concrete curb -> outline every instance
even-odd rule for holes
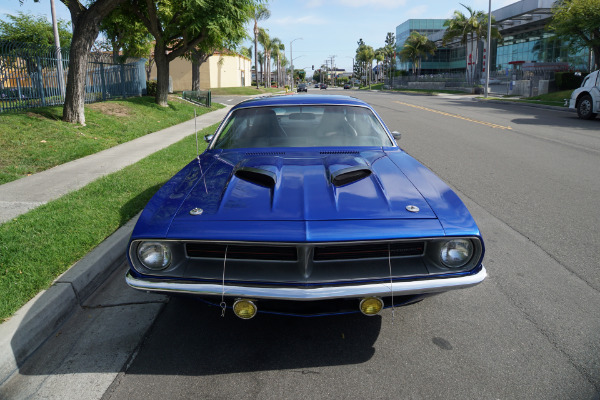
[[[50,288],[41,292],[15,313],[10,320],[0,325],[0,385],[13,375],[19,368],[46,340],[50,338],[75,311],[82,307],[83,302],[110,276],[112,272],[124,262],[127,243],[139,215],[137,215],[99,245],[57,279]]]

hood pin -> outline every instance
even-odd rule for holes
[[[194,216],[201,215],[203,213],[203,209],[199,208],[195,208],[189,211],[191,212],[188,212],[192,215],[196,215]]]
[[[420,211],[419,207],[412,205],[408,205],[407,207],[406,205],[406,210],[410,212],[416,213]]]

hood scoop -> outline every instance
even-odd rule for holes
[[[362,166],[354,166],[356,167],[345,168],[337,171],[331,174],[331,182],[334,186],[339,187],[347,185],[358,181],[368,177],[373,173],[369,168]]]
[[[238,178],[257,185],[268,188],[273,189],[275,186],[277,178],[275,173],[260,168],[246,167],[240,167],[235,172],[235,176]]]

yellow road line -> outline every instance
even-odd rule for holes
[[[501,129],[509,130],[513,129],[509,126],[504,126],[483,121],[476,120],[459,115],[455,114],[448,113],[432,109],[420,106],[399,101],[393,101],[396,103],[407,106],[419,109],[426,111],[433,112],[442,115],[451,117],[456,118],[467,121],[480,124],[494,128]]]

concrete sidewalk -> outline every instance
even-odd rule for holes
[[[0,224],[8,221],[30,210],[82,187],[102,176],[115,172],[133,163],[194,133],[194,119],[186,122],[161,130],[97,153],[63,164],[42,172],[10,182],[0,186]],[[226,105],[226,108],[198,116],[196,121],[198,131],[222,120],[231,107]]]
[[[69,317],[84,306],[86,300],[125,260],[126,246],[137,216],[117,231],[57,279],[48,290],[43,291],[16,312],[12,318],[0,325],[0,386],[4,384],[26,361],[39,347],[55,334]],[[103,151],[0,186],[0,223],[8,221],[38,206],[76,190],[103,176],[119,170],[194,133],[196,125],[198,131],[222,120],[232,106],[227,106],[223,109],[205,114],[191,120],[139,138]]]

